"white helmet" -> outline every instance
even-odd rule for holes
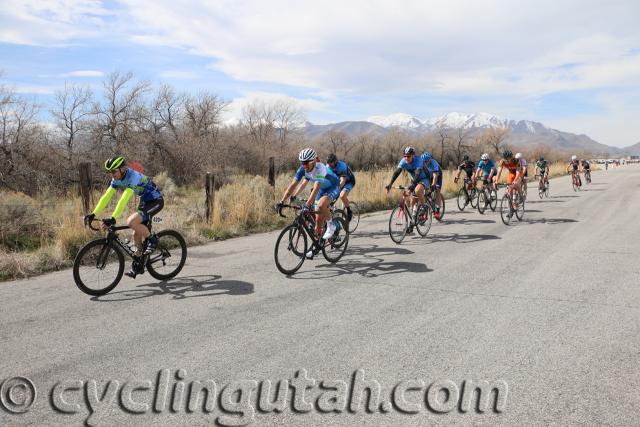
[[[573,161],[577,159],[577,156],[576,155],[572,155],[571,160]]]
[[[311,148],[306,148],[299,152],[299,161],[304,162],[313,160],[317,157],[317,153]]]
[[[489,157],[488,153],[484,153],[483,155],[482,153],[481,160],[488,160],[489,158]]]
[[[516,153],[515,158],[517,159],[521,159],[522,157],[522,153],[518,153],[520,152]]]

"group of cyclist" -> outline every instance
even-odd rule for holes
[[[124,157],[118,156],[106,160],[104,167],[112,176],[110,185],[93,211],[84,218],[85,224],[91,223],[107,206],[118,188],[124,191],[110,218],[102,219],[102,230],[113,226],[131,198],[135,195],[141,198],[136,212],[128,217],[127,224],[132,230],[136,249],[132,268],[128,275],[134,277],[144,270],[140,263],[140,257],[153,251],[158,243],[156,237],[150,234],[150,218],[162,210],[164,201],[160,190],[149,177],[127,166]],[[288,198],[292,200],[304,190],[309,180],[314,184],[302,209],[316,212],[315,231],[318,236],[322,233],[323,225],[327,225],[321,238],[328,239],[338,230],[332,217],[330,205],[340,199],[344,205],[347,221],[351,221],[352,214],[348,196],[356,182],[355,175],[350,167],[333,153],[329,154],[324,164],[313,148],[305,148],[298,154],[300,165],[276,207],[282,207]],[[387,194],[403,170],[408,172],[412,179],[405,192],[417,196],[410,198],[412,212],[417,208],[416,201],[425,204],[427,191],[435,193],[434,219],[440,220],[441,192],[444,171],[428,151],[418,156],[414,147],[408,146],[403,151],[403,156],[385,189]],[[521,153],[514,154],[509,150],[505,150],[498,165],[484,152],[477,165],[466,154],[458,167],[454,182],[458,182],[462,171],[466,173],[465,186],[470,189],[481,178],[485,184],[495,189],[504,169],[508,171],[507,182],[512,190],[526,192],[527,162]],[[567,169],[580,183],[579,170],[590,172],[590,165],[587,160],[579,160],[573,155]],[[548,185],[549,163],[541,156],[536,163],[536,174]]]

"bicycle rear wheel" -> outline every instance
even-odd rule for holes
[[[506,193],[501,200],[500,208],[500,212],[502,221],[505,225],[509,225],[510,220],[513,215],[511,204],[511,198]]]
[[[473,209],[477,208],[477,201],[478,203],[477,196],[478,192],[477,188],[474,187],[469,194],[469,197],[471,206]]]
[[[427,235],[430,229],[432,223],[433,217],[432,210],[428,204],[422,204],[418,209],[417,216],[418,220],[417,221],[416,228],[419,234],[423,237]]]
[[[347,228],[347,222],[341,218],[334,218],[333,221],[337,224],[337,229],[333,236],[322,243],[322,253],[326,260],[332,263],[336,263],[344,254],[348,246],[349,234],[350,234]]]
[[[357,228],[359,224],[360,216],[359,206],[354,202],[349,201],[349,206],[351,210],[351,221],[347,221],[348,229],[349,233],[353,233]]]
[[[115,288],[121,279],[124,272],[125,263],[123,254],[120,248],[104,239],[98,239],[88,243],[80,249],[74,261],[73,270],[73,275],[75,283],[80,290],[88,295],[97,296],[103,295]]]
[[[405,210],[402,205],[397,206],[392,210],[389,221],[389,233],[391,238],[396,244],[400,244],[404,238],[406,234],[409,224],[409,219]]]
[[[307,237],[302,227],[292,224],[283,229],[277,239],[274,251],[274,256],[276,265],[279,271],[287,275],[292,275],[301,267],[305,260],[307,249]]]
[[[176,276],[183,269],[187,256],[187,246],[185,241],[181,234],[174,230],[162,230],[156,234],[158,241],[157,249],[147,258],[146,267],[151,276],[158,280],[167,280]]]

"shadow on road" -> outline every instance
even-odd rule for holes
[[[287,277],[290,279],[305,280],[311,278],[318,279],[335,277],[354,274],[364,277],[372,278],[386,275],[402,273],[422,273],[434,271],[422,263],[402,261],[389,261],[382,258],[394,255],[403,255],[414,253],[408,249],[400,247],[381,247],[374,244],[369,245],[349,246],[346,256],[336,264],[326,263],[317,265],[313,271],[308,271]]]
[[[544,199],[540,200],[536,200],[528,201],[525,203],[529,204],[546,203],[564,203],[567,201],[563,200],[555,200]]]
[[[576,198],[580,196],[574,195],[564,195],[562,196],[551,196],[549,197],[553,199],[562,198]]]
[[[410,240],[407,244],[430,244],[442,242],[467,243],[479,242],[480,241],[502,239],[499,236],[487,234],[470,234],[448,233],[435,233],[433,234],[429,234],[424,238]]]
[[[196,276],[186,276],[160,282],[154,282],[136,286],[137,288],[113,292],[103,296],[91,298],[92,300],[102,302],[109,302],[131,300],[157,296],[171,295],[173,299],[183,299],[197,297],[201,297],[225,295],[246,295],[254,292],[254,286],[252,283],[235,280],[218,280],[222,277],[218,275],[200,275]]]
[[[524,219],[521,223],[528,224],[552,224],[550,225],[558,224],[573,223],[578,222],[578,221],[574,219],[564,218],[543,218],[539,219]]]
[[[590,192],[599,191],[597,192],[603,191],[607,191],[604,189],[597,189],[593,188],[591,189],[583,189],[580,191],[585,192]]]
[[[494,220],[469,219],[450,220],[446,218],[443,221],[444,224],[455,224],[470,225],[481,224],[492,223],[496,223],[496,221]],[[446,213],[447,216],[450,213]]]

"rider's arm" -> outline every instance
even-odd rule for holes
[[[127,205],[129,201],[134,195],[134,191],[131,187],[124,190],[124,191],[120,199],[117,204],[112,216],[115,220],[121,215]]]
[[[285,191],[282,198],[281,203],[285,203],[284,202],[287,198],[294,190],[295,186],[300,182],[294,178]]]
[[[340,185],[341,189],[342,187],[343,189],[347,182],[347,177],[345,176],[341,176],[340,179]]]
[[[98,215],[104,210],[113,196],[116,192],[115,188],[110,186],[103,195],[100,199],[97,205],[93,211],[92,213],[97,216]]]
[[[321,187],[321,183],[319,182],[314,182],[313,188],[309,197],[307,201],[307,205],[312,206],[314,204],[316,196],[319,191]]]
[[[400,167],[398,167],[394,172],[391,179],[390,184],[389,182],[388,187],[391,187],[395,181],[401,173],[403,169]]]
[[[295,191],[293,191],[292,197],[296,197],[305,189],[307,184],[309,181],[308,179],[304,178],[299,182],[299,184],[295,189]]]

